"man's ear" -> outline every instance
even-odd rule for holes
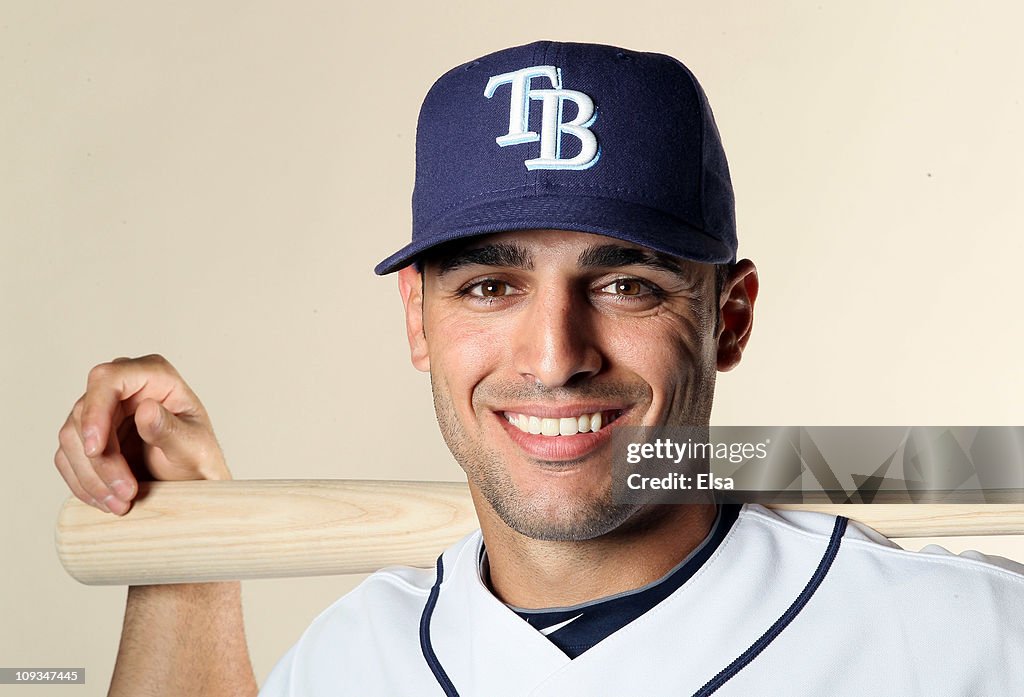
[[[735,264],[719,296],[720,317],[718,338],[717,367],[719,371],[728,371],[735,367],[740,361],[751,332],[753,323],[753,307],[760,287],[756,268],[751,260],[745,259]]]
[[[398,284],[405,311],[407,330],[407,337],[409,342],[412,363],[420,371],[429,372],[429,354],[424,329],[423,302],[423,281],[421,273],[412,264],[398,271]]]

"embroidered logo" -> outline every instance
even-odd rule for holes
[[[495,139],[500,147],[540,141],[540,157],[523,161],[528,169],[587,169],[598,161],[600,154],[596,137],[589,128],[596,119],[595,107],[591,97],[580,91],[563,89],[560,69],[554,66],[535,66],[490,77],[483,94],[490,100],[499,86],[511,84],[511,96],[508,133]],[[562,135],[572,135],[580,141],[581,151],[573,157],[562,158]],[[540,133],[530,129],[530,100],[542,102]],[[566,100],[575,103],[577,111],[576,118],[563,123],[563,107]],[[532,80],[547,77],[552,88],[532,88]]]

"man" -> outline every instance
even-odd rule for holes
[[[432,570],[384,569],[323,613],[274,669],[262,691],[268,695],[709,695],[1024,694],[1024,574],[988,560],[903,552],[870,530],[826,515],[772,513],[760,507],[626,503],[613,496],[614,434],[624,429],[708,423],[716,372],[736,366],[750,337],[758,285],[754,264],[737,260],[732,191],[726,160],[707,100],[692,74],[673,58],[594,45],[541,42],[494,53],[448,71],[429,92],[419,116],[413,242],[376,267],[381,274],[397,271],[413,364],[429,373],[441,432],[467,476],[482,529],[446,551]],[[77,496],[113,513],[125,513],[136,490],[124,444],[144,445],[144,463],[157,479],[230,477],[201,403],[164,359],[148,357],[97,366],[63,430],[55,463]],[[131,589],[112,693],[251,694],[256,691],[242,633],[237,583]]]

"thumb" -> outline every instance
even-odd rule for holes
[[[198,464],[197,460],[201,457],[204,449],[198,440],[195,426],[186,422],[155,400],[147,399],[140,403],[135,414],[136,428],[142,440],[148,445],[160,449],[168,460],[183,464]]]

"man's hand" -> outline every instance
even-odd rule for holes
[[[74,405],[58,436],[60,445],[54,458],[58,471],[79,499],[104,511],[121,515],[127,512],[138,491],[138,480],[231,479],[204,406],[169,362],[159,355],[136,358],[119,358],[91,369],[85,393]],[[129,588],[121,642],[108,696],[162,695],[253,696],[257,691],[245,638],[239,582],[145,586]]]
[[[104,511],[121,515],[127,512],[138,491],[138,480],[231,479],[230,474],[203,405],[171,364],[160,355],[152,355],[139,358],[120,358],[96,366],[89,372],[86,393],[76,401],[67,420],[59,432],[59,447],[54,458],[55,466],[77,498]]]

